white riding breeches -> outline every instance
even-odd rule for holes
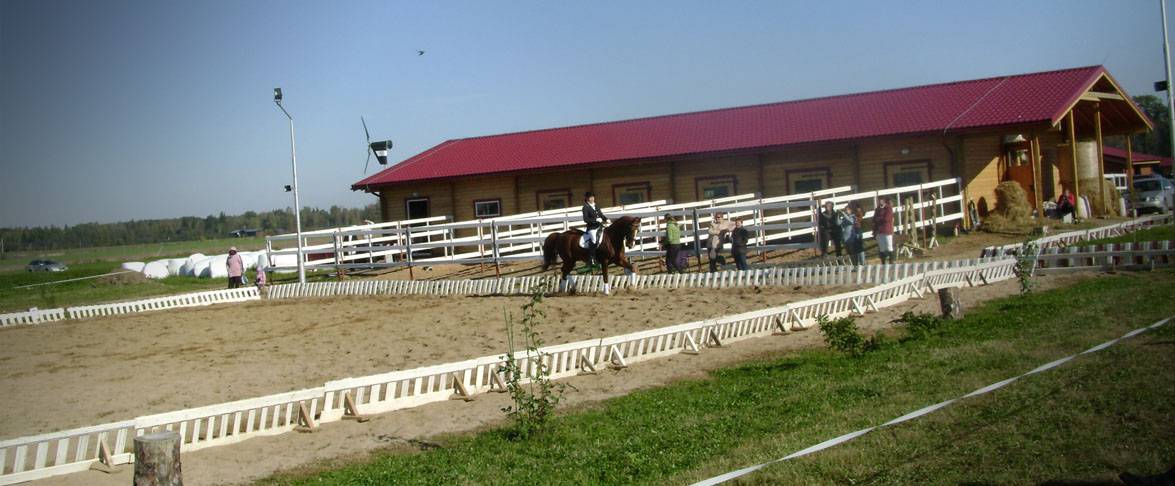
[[[581,239],[581,246],[584,248],[589,248],[592,243],[598,243],[599,239],[598,233],[602,230],[600,229],[596,229],[594,230],[585,230]]]

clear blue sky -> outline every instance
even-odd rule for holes
[[[280,188],[290,180],[287,122],[271,101],[271,88],[281,86],[296,122],[302,202],[308,206],[360,206],[376,199],[348,187],[363,176],[364,144],[359,117],[365,114],[374,137],[394,139],[393,161],[403,160],[446,139],[1104,63],[1131,94],[1151,93],[1151,82],[1164,78],[1158,0],[710,2],[418,2],[110,1],[0,0],[0,226],[55,225],[263,210],[291,206],[291,197]]]

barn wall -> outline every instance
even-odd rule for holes
[[[996,200],[994,189],[999,184],[998,164],[1002,147],[1002,136],[998,134],[964,136],[963,178],[967,195],[976,204],[981,216],[994,209]]]
[[[380,199],[381,209],[385,221],[394,221],[406,219],[406,199],[413,197],[429,197],[431,216],[453,215],[453,213],[448,182],[425,182],[401,187],[393,186],[382,188]]]
[[[674,162],[675,185],[672,199],[676,202],[685,202],[699,200],[698,184],[708,178],[715,178],[733,177],[735,182],[735,194],[754,193],[762,192],[758,181],[758,156],[750,155],[749,156],[723,157],[678,161]]]
[[[537,199],[539,192],[550,191],[566,191],[570,193],[570,206],[577,206],[582,203],[582,196],[589,188],[590,175],[588,170],[571,170],[573,171],[553,172],[518,175],[519,191],[519,212],[531,212],[539,210]]]
[[[847,143],[787,149],[763,155],[764,171],[764,186],[763,195],[767,197],[787,195],[791,193],[790,181],[802,173],[816,171],[826,171],[829,176],[829,187],[854,184],[853,144]]]
[[[484,200],[500,200],[501,215],[508,215],[518,213],[514,198],[515,189],[513,176],[482,176],[455,180],[453,183],[456,207],[453,216],[456,221],[460,221],[476,219],[474,207],[474,202]]]
[[[900,164],[916,164],[925,161],[929,163],[929,180],[934,180],[951,177],[952,173],[950,154],[945,145],[943,137],[908,137],[902,138],[860,142],[859,153],[861,167],[860,182],[862,190],[873,190],[891,187],[886,179],[887,169],[891,174]],[[902,152],[908,150],[907,154]]]
[[[590,175],[592,190],[597,196],[597,204],[602,207],[617,205],[613,196],[613,188],[620,184],[630,184],[647,183],[651,189],[651,200],[670,199],[670,183],[669,176],[670,172],[668,162],[660,162],[626,167],[619,167],[592,169]],[[582,193],[577,199],[577,203],[582,203]]]

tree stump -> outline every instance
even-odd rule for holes
[[[960,289],[953,287],[938,289],[938,295],[940,302],[941,313],[943,318],[955,320],[964,318],[964,309],[963,304],[960,298]]]
[[[159,433],[147,434],[134,438],[134,471],[133,482],[134,486],[182,486],[182,481],[180,455],[180,436],[171,430]]]

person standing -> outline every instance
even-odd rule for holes
[[[666,266],[669,273],[680,273],[685,270],[678,266],[678,258],[681,248],[681,229],[677,222],[677,217],[671,215],[666,218],[666,236],[665,240],[666,258]]]
[[[858,232],[859,226],[854,209],[856,202],[851,202],[838,213],[837,224],[840,229],[841,242],[852,258],[853,265],[859,265],[854,251],[860,237]]]
[[[595,195],[589,191],[584,196],[585,201],[582,211],[582,217],[587,227],[583,237],[588,239],[589,262],[589,266],[594,266],[601,231],[605,223],[609,221],[602,211],[596,205]]]
[[[736,268],[741,271],[748,269],[746,255],[747,247],[750,237],[748,230],[743,225],[742,217],[734,220],[734,228],[731,233],[731,252],[736,264]]]
[[[259,293],[263,296],[267,296],[268,291],[267,286],[267,276],[264,265],[259,263],[256,268],[256,273],[255,284],[258,289]]]
[[[854,218],[853,230],[855,234],[854,245],[849,249],[855,257],[856,265],[866,265],[866,259],[864,245],[863,228],[864,218],[864,214],[860,204],[854,201],[850,203]]]
[[[719,254],[723,239],[729,236],[729,232],[733,229],[732,223],[726,218],[724,213],[714,213],[712,221],[708,230],[708,242],[709,272],[716,272],[718,263]]]
[[[820,247],[820,253],[821,257],[827,256],[830,242],[835,248],[836,256],[841,256],[842,252],[842,243],[841,239],[840,228],[837,223],[838,217],[837,213],[832,202],[825,202],[818,216],[818,243]]]
[[[874,214],[874,222],[873,227],[878,246],[879,256],[882,264],[888,263],[895,264],[894,236],[894,214],[891,202],[889,196],[883,196],[880,200]]]
[[[226,265],[228,276],[228,288],[231,289],[239,288],[241,286],[244,267],[242,259],[235,247],[230,247],[226,261]]]

